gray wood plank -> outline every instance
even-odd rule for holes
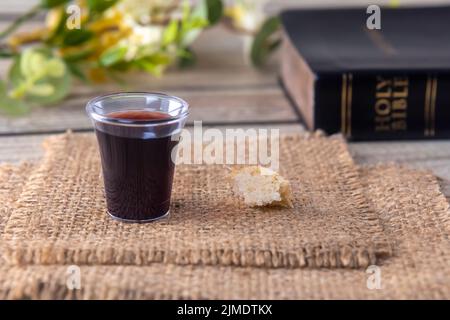
[[[42,141],[51,135],[45,134],[40,134],[36,135],[15,136],[9,137],[0,137],[0,163],[8,162],[11,163],[18,163],[22,161],[37,161],[43,156],[43,150],[41,146]],[[279,129],[281,133],[297,133],[303,131],[303,127],[299,125],[260,125],[256,126],[239,126],[239,128],[246,129],[250,128],[263,129],[271,129],[269,128]],[[213,126],[222,131],[232,128],[237,128],[232,126]],[[193,128],[191,127],[185,128],[192,132]],[[204,126],[204,128],[209,128],[209,126]]]
[[[181,97],[190,103],[190,110],[189,123],[199,119],[205,123],[232,123],[244,121],[253,122],[265,122],[296,121],[296,115],[281,91],[277,88],[264,90],[214,91],[197,92],[193,91],[170,91],[170,93]],[[25,117],[0,117],[0,133],[13,132],[34,132],[90,128],[91,124],[84,111],[86,103],[91,97],[87,95],[82,97],[71,97],[58,106],[37,108]]]
[[[440,181],[441,190],[450,201],[450,141],[409,141],[407,142],[376,142],[350,143],[349,148],[353,155],[356,162],[362,164],[395,163],[403,164],[416,169],[428,170],[438,177]]]
[[[358,163],[373,164],[391,162],[406,164],[416,168],[431,170],[436,175],[443,179],[450,180],[450,141],[419,141],[397,142],[376,142],[350,143],[350,149],[355,159]]]

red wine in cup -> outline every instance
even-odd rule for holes
[[[125,136],[119,131],[124,129],[120,126],[109,125],[107,130],[103,131],[99,129],[96,130],[100,150],[108,211],[113,216],[120,219],[134,221],[152,220],[163,216],[169,211],[171,191],[175,165],[171,158],[172,149],[177,145],[178,141],[172,141],[171,136],[152,138],[134,138]],[[161,120],[171,117],[165,113],[140,110],[114,112],[106,115],[110,118],[130,120],[134,121],[143,120]]]

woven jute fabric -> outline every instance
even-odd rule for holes
[[[394,256],[378,265],[381,288],[369,289],[366,284],[370,276],[364,269],[300,269],[209,266],[185,266],[157,263],[150,266],[80,266],[81,289],[71,291],[67,286],[68,275],[66,266],[0,267],[0,299],[32,298],[37,299],[242,299],[450,299],[450,247],[449,242],[450,226],[448,205],[435,178],[432,174],[392,165],[366,168],[361,169],[361,178],[368,194],[372,195],[370,200],[380,217],[389,239],[394,244]]]
[[[25,162],[19,165],[7,164],[9,163],[0,164],[0,234],[2,233],[11,213],[11,211],[25,184],[35,164]]]
[[[228,169],[219,165],[179,165],[176,170],[170,219],[146,224],[127,224],[114,221],[106,213],[100,162],[96,141],[92,135],[65,134],[46,141],[46,154],[41,164],[30,177],[6,226],[3,240],[7,261],[12,264],[113,264],[146,265],[157,262],[176,264],[273,267],[347,267],[354,268],[376,263],[391,254],[391,247],[384,234],[379,218],[369,204],[356,167],[342,139],[316,136],[286,136],[280,141],[280,169],[282,174],[290,180],[294,195],[294,209],[273,209],[249,208],[233,195],[227,179]]]
[[[450,212],[447,200],[440,190],[440,186],[435,176],[426,171],[414,170],[399,166],[388,166],[381,165],[364,168],[365,181],[367,189],[371,196],[371,201],[381,220],[385,231],[390,237],[390,241],[393,245],[393,260],[400,256],[406,270],[412,268],[420,271],[425,276],[433,274],[438,277],[442,274],[442,280],[446,278],[445,287],[450,289]]]
[[[18,197],[19,197],[26,182],[35,165],[32,163],[24,162],[19,165],[7,164],[9,163],[0,164],[0,234],[1,236],[13,209]],[[0,247],[0,264],[5,263],[1,244]]]

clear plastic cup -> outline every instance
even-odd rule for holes
[[[86,110],[93,123],[98,141],[102,165],[105,191],[108,212],[112,217],[121,221],[132,222],[148,222],[167,216],[169,212],[171,194],[175,164],[172,158],[172,151],[178,144],[178,136],[186,121],[188,114],[188,104],[180,98],[159,93],[131,92],[106,95],[95,98],[87,103]]]

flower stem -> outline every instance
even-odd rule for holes
[[[15,54],[5,45],[0,44],[0,59],[3,58],[9,58]]]
[[[41,10],[43,8],[39,5],[32,7],[29,11],[24,14],[16,19],[15,21],[4,30],[0,32],[0,40],[4,38],[17,29],[21,24],[37,15]]]

